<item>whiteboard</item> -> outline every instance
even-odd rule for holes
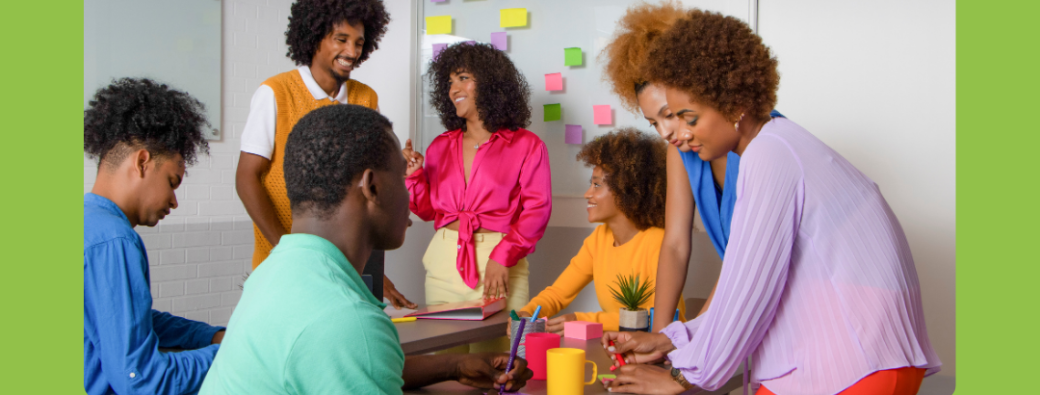
[[[639,2],[634,0],[446,0],[439,2],[421,0],[417,21],[417,80],[423,85],[417,90],[417,129],[413,140],[423,151],[435,137],[445,131],[437,113],[429,103],[430,82],[424,77],[433,53],[433,44],[473,41],[489,43],[491,32],[508,32],[507,54],[524,75],[531,88],[532,123],[526,128],[539,136],[547,144],[552,172],[553,196],[558,197],[581,197],[587,188],[591,171],[575,159],[582,145],[565,144],[565,125],[582,125],[583,143],[621,127],[635,127],[647,133],[657,133],[641,115],[625,110],[602,77],[603,65],[597,58],[601,51],[610,41],[616,29],[616,23],[625,13],[627,8]],[[686,7],[695,7],[736,17],[746,22],[755,20],[756,0],[686,0],[681,3]],[[499,9],[527,8],[528,23],[526,27],[502,28],[499,23]],[[425,35],[425,17],[451,15],[453,28],[451,34]],[[593,105],[611,105],[612,123],[608,125],[596,125],[593,121]],[[577,47],[582,49],[583,62],[581,66],[564,66],[564,48]],[[561,73],[563,77],[563,91],[546,91],[545,74]],[[561,104],[562,114],[560,121],[544,121],[543,104]]]
[[[186,92],[204,104],[210,128],[203,128],[203,134],[209,140],[220,140],[221,106],[222,5],[220,1],[199,0],[160,1],[156,0],[84,0],[84,109],[98,89],[109,85],[113,80],[125,77],[150,78],[176,89]]]

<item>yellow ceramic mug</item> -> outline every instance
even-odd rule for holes
[[[585,350],[570,348],[557,348],[547,350],[547,395],[570,395],[583,393],[583,386],[593,384],[597,376],[597,367],[594,362],[585,360]],[[587,383],[583,380],[585,363],[592,363],[593,369],[592,377]]]

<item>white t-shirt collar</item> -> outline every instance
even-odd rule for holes
[[[299,66],[298,70],[306,87],[315,99],[318,100],[328,99],[329,95],[325,92],[315,80],[312,75],[309,66]],[[341,86],[334,100],[339,103],[347,103],[347,86],[345,81]]]

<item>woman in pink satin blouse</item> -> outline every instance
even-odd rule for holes
[[[544,232],[551,213],[551,183],[549,161],[546,146],[536,134],[522,128],[530,123],[529,87],[524,77],[505,54],[489,45],[460,43],[445,48],[431,63],[427,76],[433,85],[430,99],[448,130],[434,139],[427,148],[425,157],[413,149],[409,139],[403,152],[409,163],[406,181],[410,194],[412,212],[426,221],[433,220],[437,231],[424,256],[426,299],[428,305],[506,296],[507,309],[521,309],[529,300],[527,255],[533,252]],[[509,349],[503,338],[463,347],[473,351]]]

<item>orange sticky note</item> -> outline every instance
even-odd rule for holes
[[[436,16],[426,17],[426,35],[445,34],[451,34],[452,30],[452,19],[450,15],[448,16]]]
[[[559,91],[563,89],[562,74],[560,73],[553,73],[549,74],[545,74],[545,81],[546,91]]]
[[[608,125],[612,124],[612,114],[610,105],[594,105],[594,123],[598,125]]]
[[[509,9],[500,9],[500,27],[520,27],[527,26],[527,12],[526,8],[511,8]]]

